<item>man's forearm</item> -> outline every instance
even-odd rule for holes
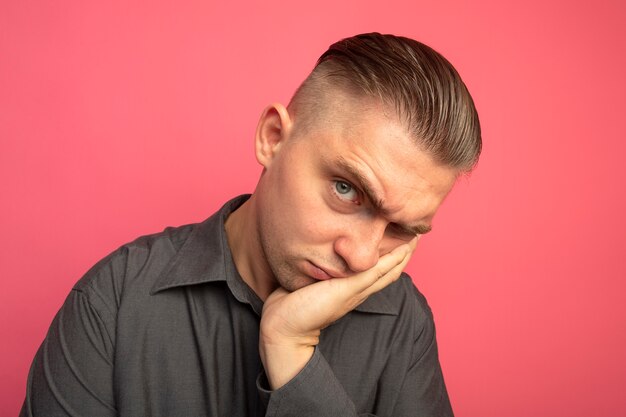
[[[291,340],[281,340],[281,336],[260,335],[259,351],[271,390],[279,389],[295,377],[306,365],[313,355],[315,347],[319,342],[319,331],[317,337],[303,337],[298,339],[294,338]]]

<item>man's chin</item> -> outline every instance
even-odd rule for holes
[[[319,282],[319,281],[311,277],[305,276],[300,276],[295,278],[291,276],[291,279],[280,279],[279,283],[281,287],[289,292],[293,292],[312,284]]]

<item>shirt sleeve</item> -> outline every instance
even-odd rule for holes
[[[332,369],[317,347],[313,355],[305,367],[289,382],[275,391],[269,391],[266,376],[262,373],[257,380],[257,385],[261,398],[267,405],[266,417],[324,417],[329,416],[356,417],[357,415],[354,405],[333,373]]]
[[[400,417],[420,416],[429,417],[453,417],[453,413],[444,380],[438,356],[434,322],[429,308],[424,311],[427,318],[421,327],[417,331],[411,355],[411,364],[405,375],[392,415]]]
[[[35,357],[29,373],[26,398],[19,417],[58,416],[82,416],[103,417],[116,415],[113,387],[113,370],[114,332],[112,328],[113,317],[96,291],[88,294],[76,288],[71,291],[64,304],[54,319],[46,337]]]

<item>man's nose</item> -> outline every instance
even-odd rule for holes
[[[353,272],[361,272],[370,269],[378,262],[380,254],[381,244],[385,234],[387,223],[384,219],[377,219],[373,221],[360,221],[350,225],[339,238],[335,240],[334,248],[336,253],[344,260],[348,267]]]

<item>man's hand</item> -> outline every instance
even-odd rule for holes
[[[261,357],[271,389],[277,389],[288,382],[300,372],[312,356],[319,339],[320,331],[355,308],[372,294],[381,290],[398,279],[414,251],[418,239],[417,237],[409,243],[398,247],[391,252],[381,257],[376,265],[369,270],[344,278],[335,278],[314,283],[290,293],[279,287],[265,300],[260,327],[259,348]]]

